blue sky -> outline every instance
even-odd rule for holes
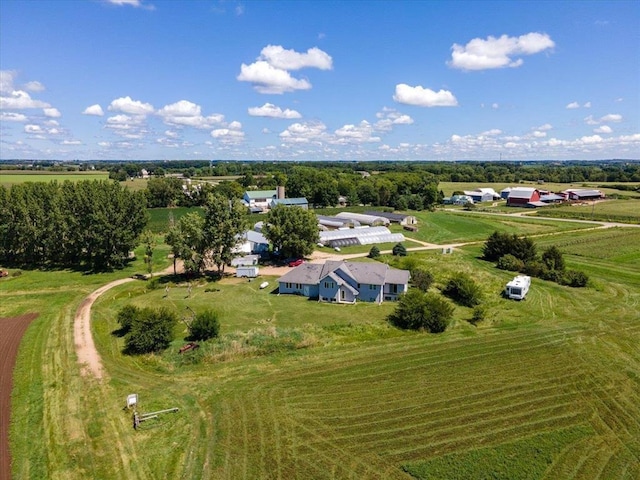
[[[504,160],[640,158],[640,1],[524,2],[440,1],[265,1],[73,0],[0,0],[0,158],[5,159],[144,159],[317,160]]]

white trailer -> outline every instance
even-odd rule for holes
[[[256,278],[259,274],[259,267],[257,266],[238,266],[236,270],[236,277],[241,277]]]
[[[527,276],[520,275],[513,278],[514,279],[508,283],[505,288],[505,294],[508,298],[512,299],[521,300],[525,299],[527,293],[528,293],[531,282],[531,277]]]

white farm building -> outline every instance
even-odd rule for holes
[[[336,215],[336,217],[346,219],[353,220],[358,222],[363,225],[369,225],[373,226],[380,225],[390,225],[390,220],[381,216],[377,216],[357,213],[349,212],[341,212]]]
[[[391,233],[389,229],[385,227],[379,226],[377,227],[363,227],[333,230],[320,232],[320,243],[332,247],[339,247],[355,245],[369,245],[385,243],[399,243],[405,240],[404,234],[398,233]]]

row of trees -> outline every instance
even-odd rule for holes
[[[96,270],[101,270],[122,266],[138,243],[139,237],[147,223],[146,201],[143,192],[133,192],[112,181],[87,181],[58,183],[54,181],[46,183],[40,182],[17,184],[8,189],[0,185],[0,261],[7,265],[59,267],[84,267]]]

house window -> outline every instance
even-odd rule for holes
[[[302,285],[298,283],[297,285],[296,283],[296,288],[299,289],[303,288],[302,287]]]
[[[359,289],[361,288],[361,284],[359,282],[357,285],[358,290]]]
[[[342,289],[340,293],[341,299],[342,300],[346,299],[345,298],[345,291],[343,290]]]
[[[292,284],[290,283],[286,283],[285,285],[287,289],[291,289],[292,288]]]
[[[398,291],[398,285],[396,284],[392,284],[390,285],[391,293],[397,293]]]
[[[369,290],[376,290],[376,285],[370,284],[369,286]]]
[[[334,288],[334,283],[332,282],[324,282],[324,288],[330,289],[328,288]]]

